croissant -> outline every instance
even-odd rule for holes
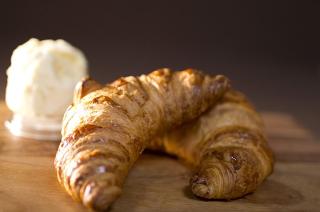
[[[120,195],[122,186],[129,170],[142,152],[156,135],[160,135],[169,130],[194,119],[214,105],[229,88],[229,82],[227,78],[221,75],[213,76],[205,75],[196,70],[190,69],[178,72],[172,72],[168,69],[161,69],[139,77],[129,77],[121,78],[108,85],[103,86],[91,80],[86,80],[78,85],[75,92],[73,104],[66,111],[63,119],[62,138],[55,160],[55,165],[59,182],[63,185],[67,192],[76,200],[82,201],[85,206],[98,210],[107,209],[112,202]]]
[[[190,182],[192,192],[197,196],[208,199],[232,199],[239,198],[255,190],[258,186],[266,177],[272,173],[273,165],[273,158],[272,153],[266,141],[263,128],[263,123],[259,115],[255,111],[244,95],[234,90],[229,90],[223,97],[216,106],[212,107],[209,111],[202,115],[196,120],[181,127],[152,140],[149,144],[149,148],[157,150],[162,150],[166,152],[177,156],[192,166],[195,170]]]

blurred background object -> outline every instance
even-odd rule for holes
[[[320,136],[319,118],[320,114],[320,15],[318,1],[174,1],[60,1],[22,1],[0,1],[0,77],[1,99],[4,99],[6,79],[5,71],[10,64],[10,57],[16,46],[25,42],[32,37],[40,39],[64,39],[82,50],[89,60],[89,67],[92,77],[102,82],[109,82],[120,76],[141,74],[160,67],[169,67],[173,69],[181,69],[189,67],[199,68],[207,72],[225,74],[231,79],[234,86],[248,95],[260,111],[280,111],[293,114],[298,120],[313,131],[315,135]]]

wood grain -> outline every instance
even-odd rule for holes
[[[147,153],[140,158],[130,174],[126,183],[123,194],[110,210],[114,212],[127,211],[235,211],[320,211],[320,143],[316,142],[308,130],[299,125],[292,117],[286,114],[269,112],[263,114],[269,139],[277,160],[274,173],[259,188],[256,192],[234,201],[206,201],[195,198],[190,191],[188,184],[190,171],[175,159],[164,155]],[[64,191],[57,182],[53,164],[53,160],[58,146],[58,142],[39,141],[17,138],[11,135],[3,126],[3,122],[9,118],[10,114],[2,101],[0,107],[0,120],[1,124],[0,131],[0,211],[88,211],[78,203],[73,201]]]

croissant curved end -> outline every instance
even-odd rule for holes
[[[121,188],[114,186],[107,187],[95,186],[88,184],[85,189],[84,192],[82,199],[83,204],[87,207],[93,209],[97,211],[101,211],[105,210],[110,207],[111,204],[117,199],[118,199],[121,194]]]
[[[202,178],[197,175],[196,175],[191,178],[191,189],[194,194],[199,197],[209,199],[212,194],[212,190],[210,186],[209,186],[207,181],[206,178]]]

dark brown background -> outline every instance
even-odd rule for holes
[[[63,38],[84,51],[90,63],[91,75],[104,83],[123,75],[141,74],[160,67],[169,67],[175,69],[194,67],[213,73],[221,73],[227,75],[233,82],[234,86],[246,93],[261,110],[283,111],[294,114],[303,124],[319,136],[320,132],[319,122],[320,114],[320,12],[319,2],[315,1],[170,1],[26,1],[0,1],[0,41],[1,97],[3,99],[6,79],[5,72],[10,63],[10,57],[13,49],[31,37],[42,39],[50,38],[54,39]]]

